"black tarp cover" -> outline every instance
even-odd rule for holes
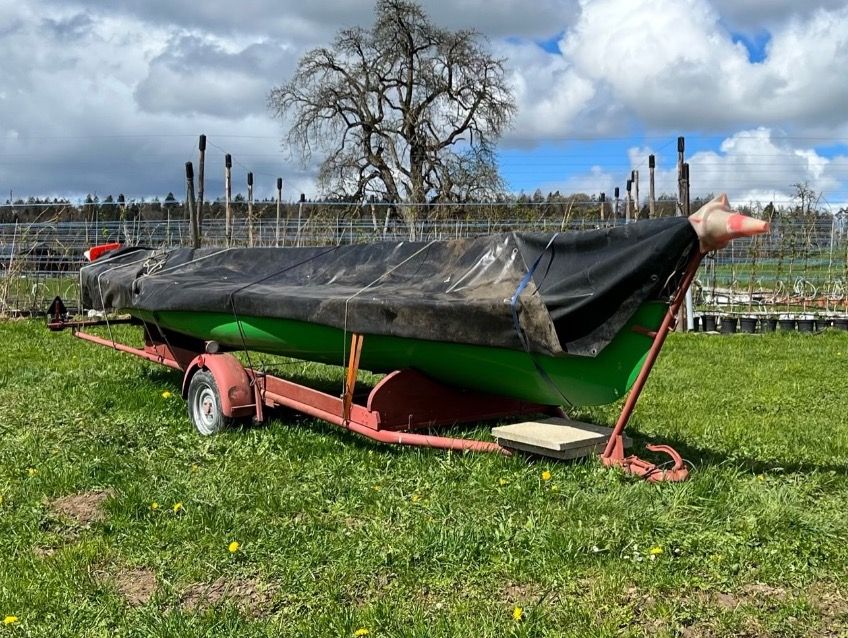
[[[167,251],[128,247],[108,254],[82,269],[83,304],[94,309],[117,310],[223,312],[242,317],[253,316],[293,319],[327,325],[353,332],[521,349],[525,347],[515,329],[511,300],[525,276],[541,255],[533,275],[515,304],[528,349],[538,353],[594,356],[605,347],[645,300],[665,298],[677,286],[686,260],[697,247],[696,234],[686,218],[660,218],[612,228],[559,234],[513,233],[431,242],[404,242],[320,247],[171,249]]]

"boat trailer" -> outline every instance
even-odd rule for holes
[[[69,330],[77,338],[149,360],[183,372],[182,395],[187,401],[190,419],[201,434],[213,434],[242,418],[264,422],[267,409],[286,407],[333,424],[378,442],[470,452],[492,452],[509,455],[518,450],[559,458],[571,458],[601,451],[601,462],[650,481],[683,481],[689,476],[684,460],[668,445],[646,445],[649,451],[668,454],[670,461],[657,464],[623,452],[629,441],[623,433],[669,332],[674,329],[687,290],[694,279],[703,254],[695,250],[657,331],[638,326],[631,328],[653,342],[613,429],[567,420],[560,407],[534,404],[506,397],[463,390],[437,382],[412,369],[398,370],[385,375],[364,398],[355,386],[365,335],[352,334],[342,396],[334,395],[245,366],[230,352],[223,352],[218,342],[188,338],[134,318],[71,320],[60,298],[55,299],[48,313],[48,328],[53,331]],[[448,437],[429,433],[435,428],[462,423],[496,420],[541,413],[553,418],[494,428],[496,442]],[[140,324],[144,332],[144,347],[138,348],[113,340],[110,327],[117,324]],[[110,338],[101,337],[87,330],[100,325],[109,329]]]

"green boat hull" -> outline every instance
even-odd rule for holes
[[[583,406],[608,404],[622,397],[633,384],[652,343],[652,338],[631,329],[635,325],[654,330],[658,328],[667,307],[660,303],[652,302],[642,305],[632,319],[596,357],[570,356],[553,357],[500,348],[375,335],[365,335],[360,367],[374,372],[387,372],[398,369],[413,368],[433,378],[454,386],[513,397],[538,404]],[[334,365],[344,365],[350,337],[340,329],[299,321],[273,318],[240,316],[238,323],[230,313],[164,311],[155,314],[132,310],[133,315],[166,329],[205,340],[214,340],[223,345]]]

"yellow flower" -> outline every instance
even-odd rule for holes
[[[382,486],[376,484],[372,486],[372,490],[373,490],[378,492],[382,490]]]
[[[240,547],[240,543],[237,541],[233,541],[229,543],[228,547],[228,551],[233,554],[237,552],[238,551]]]
[[[33,467],[28,467],[27,472],[29,477],[33,477],[38,474],[38,469],[37,469]]]
[[[546,470],[541,473],[541,477],[542,481],[550,481],[552,477],[552,475],[550,471]]]
[[[184,511],[184,508],[182,503],[181,502],[177,502],[172,506],[172,510],[175,514]]]
[[[162,392],[161,395],[163,399],[168,399],[172,397],[172,393],[170,391],[166,390]]]
[[[512,616],[514,620],[518,622],[522,620],[524,616],[524,611],[522,607],[516,606],[513,611]]]
[[[656,556],[661,555],[664,551],[662,547],[658,546],[653,546],[649,551],[650,555],[652,556]]]
[[[369,635],[370,631],[366,628],[363,627],[356,630],[353,635],[358,638]]]
[[[421,498],[420,494],[416,493],[413,493],[411,497],[411,501],[414,503],[418,502]]]
[[[503,487],[509,484],[509,482],[508,480],[504,478],[500,478],[499,481],[499,485]]]
[[[159,509],[159,506],[158,502],[154,501],[150,503],[150,509],[155,511]]]
[[[13,615],[8,615],[4,617],[3,622],[4,625],[10,625],[15,623],[18,622],[18,617]]]

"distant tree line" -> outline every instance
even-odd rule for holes
[[[137,220],[187,219],[188,208],[171,193],[162,198],[125,199],[121,197],[89,195],[79,204],[66,199],[30,197],[0,204],[0,223],[34,223],[120,221],[133,222]],[[486,202],[465,202],[461,204],[433,203],[420,205],[417,217],[422,220],[516,220],[520,221],[573,219],[577,220],[600,219],[602,208],[599,195],[583,193],[563,194],[559,191],[544,193],[539,189],[532,193],[502,194]],[[341,198],[333,201],[305,201],[301,212],[299,202],[283,202],[281,214],[285,219],[295,217],[300,213],[311,218],[337,219],[384,217],[387,211],[394,216],[396,211],[386,209],[390,204],[373,198],[356,202]],[[770,202],[760,207],[741,206],[742,211],[760,218],[805,219],[829,214],[806,189],[789,206],[776,206]],[[655,216],[663,217],[676,215],[676,195],[662,194],[655,201]],[[276,217],[276,203],[273,198],[254,200],[254,212],[257,219],[270,220]],[[205,203],[204,219],[224,220],[226,203],[220,198]],[[237,220],[246,216],[247,198],[243,193],[233,195],[232,209]],[[611,219],[615,214],[616,202],[607,196],[603,206],[603,219]],[[645,219],[650,216],[647,199],[640,202],[638,215],[631,209],[631,218]],[[691,200],[690,209],[693,213],[713,196],[709,194]],[[622,197],[617,204],[619,220],[625,217],[626,201]]]

